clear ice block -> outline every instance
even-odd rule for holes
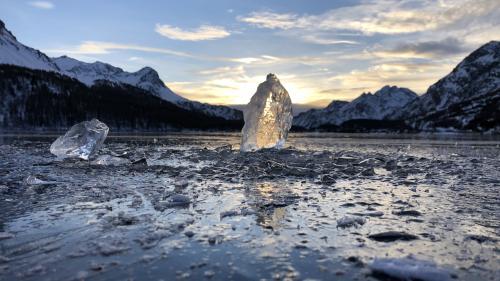
[[[60,158],[72,158],[77,157],[86,160],[95,155],[102,145],[109,131],[109,129],[106,124],[96,119],[92,119],[91,121],[85,121],[77,124],[70,128],[70,130],[64,135],[56,139],[52,144],[49,151]]]
[[[245,124],[242,130],[241,151],[251,151],[263,148],[282,148],[284,145],[292,124],[293,115],[292,114],[292,103],[288,93],[274,74],[268,74],[266,80],[258,86],[257,91],[253,96],[244,111],[244,118]]]

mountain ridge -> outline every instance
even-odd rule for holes
[[[363,93],[355,99],[350,102],[333,100],[328,106],[323,109],[315,109],[299,114],[294,120],[294,125],[300,127],[307,129],[311,129],[325,125],[333,125],[338,126],[345,122],[351,120],[364,119],[377,120],[392,119],[392,115],[417,97],[417,94],[406,88],[386,85],[374,93]]]

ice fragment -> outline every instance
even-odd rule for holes
[[[61,136],[53,142],[50,148],[51,153],[61,158],[76,157],[86,160],[95,155],[103,143],[108,133],[109,129],[105,124],[96,119],[92,119],[91,121],[85,121],[77,124],[70,128],[70,130],[63,136]]]
[[[384,258],[380,259],[376,259],[370,266],[371,270],[377,273],[382,273],[398,280],[412,280],[435,281],[441,281],[452,280],[450,272],[446,269],[440,268],[434,263],[430,261],[425,261],[409,258]]]
[[[364,218],[360,217],[349,216],[345,216],[337,220],[337,227],[344,228],[354,226],[358,226],[362,225],[366,223],[366,221]]]
[[[128,159],[120,157],[118,157],[110,155],[102,155],[98,157],[93,161],[91,163],[94,165],[113,166],[125,165],[131,163]]]

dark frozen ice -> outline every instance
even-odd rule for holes
[[[240,134],[212,133],[169,134],[164,136],[108,137],[101,154],[130,160],[122,165],[98,165],[76,159],[54,160],[46,149],[53,137],[0,137],[0,276],[0,280],[80,280],[84,275],[86,280],[168,280],[183,279],[198,280],[210,277],[214,280],[306,279],[373,280],[391,272],[371,266],[375,260],[383,260],[382,266],[403,270],[414,263],[429,271],[444,269],[459,280],[494,280],[500,265],[497,257],[499,244],[499,191],[500,140],[488,136],[422,139],[421,135],[391,136],[329,134],[291,134],[282,150],[265,149],[250,153],[239,152]],[[31,175],[51,185],[28,185],[24,180]],[[387,231],[399,231],[419,238],[411,240],[398,240],[401,236]],[[344,219],[347,227],[337,227]],[[379,237],[386,242],[370,239]],[[363,172],[373,168],[373,173]],[[354,225],[352,221],[365,222]]]

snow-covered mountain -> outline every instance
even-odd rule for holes
[[[426,93],[406,107],[399,117],[408,120],[412,127],[424,130],[432,130],[437,127],[455,129],[463,129],[482,130],[482,126],[493,128],[492,122],[500,123],[500,107],[498,103],[500,91],[500,41],[491,41],[473,52],[454,68],[452,72],[431,86]],[[488,125],[483,123],[489,121]]]
[[[4,22],[0,20],[0,64],[5,64],[21,66],[33,69],[37,69],[49,71],[59,71],[57,66],[51,59],[41,52],[35,49],[26,46],[17,41],[16,37],[11,32],[5,28]]]
[[[227,120],[242,120],[242,112],[232,108],[224,106],[214,105],[192,101],[178,95],[166,86],[155,70],[149,67],[145,67],[135,72],[127,72],[122,69],[103,62],[86,63],[67,56],[63,56],[55,58],[50,58],[41,52],[20,43],[5,27],[4,23],[0,21],[0,64],[16,65],[33,69],[57,72],[61,74],[66,75],[78,80],[88,86],[94,85],[97,81],[104,80],[116,83],[121,83],[137,87],[150,93],[166,101],[172,102],[185,109],[200,112],[210,116],[223,118]]]
[[[315,128],[325,125],[340,125],[345,122],[351,120],[357,120],[364,119],[377,120],[394,119],[395,114],[417,98],[417,94],[406,88],[402,88],[394,86],[385,86],[373,94],[369,93],[364,93],[357,98],[350,102],[340,101],[334,101],[323,109],[314,109],[300,114],[294,118],[294,125],[300,127],[308,129]]]
[[[117,83],[122,83],[138,87],[151,93],[167,101],[175,103],[181,107],[188,110],[199,111],[211,116],[221,117],[230,120],[242,120],[242,112],[226,106],[213,105],[189,100],[178,95],[168,88],[160,78],[157,72],[153,69],[149,67],[145,67],[136,72],[127,72],[119,68],[103,62],[87,63],[65,56],[54,58],[53,60],[60,70],[65,74],[76,79],[91,87],[96,81],[105,80]]]
[[[136,72],[127,72],[118,67],[113,66],[109,64],[101,62],[87,63],[65,56],[51,59],[58,67],[62,73],[80,81],[88,86],[92,86],[96,81],[105,80],[117,83],[122,83],[138,87],[150,92],[163,99],[170,102],[187,101],[186,99],[176,94],[167,87],[159,77],[158,73],[153,69],[149,67],[145,67]]]

